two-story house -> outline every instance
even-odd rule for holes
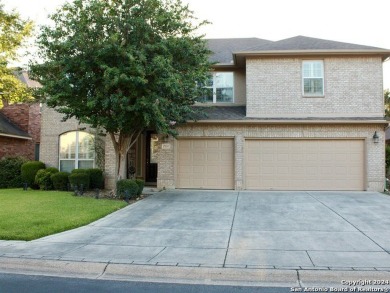
[[[390,50],[299,36],[275,42],[259,39],[218,39],[208,40],[209,47],[214,54],[210,58],[215,64],[207,87],[207,94],[203,102],[197,105],[207,116],[178,127],[179,136],[175,138],[147,132],[128,154],[128,165],[134,167],[135,176],[145,178],[147,182],[157,182],[157,188],[184,188],[266,190],[370,190],[383,191],[385,175],[384,131],[388,123],[384,119],[382,63],[390,56]],[[45,108],[42,121],[41,157],[44,162],[64,170],[96,165],[96,155],[93,151],[93,137],[88,128],[81,130],[76,120],[60,123],[61,115]],[[110,188],[114,186],[115,163],[112,143],[106,139],[103,164],[106,176],[106,187]]]

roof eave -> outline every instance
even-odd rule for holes
[[[198,121],[191,120],[186,122],[189,123],[213,124],[269,124],[267,125],[274,124],[368,124],[383,125],[388,126],[390,121],[382,120],[285,120],[255,119],[252,120],[246,119],[242,120],[196,120]]]
[[[12,134],[0,133],[0,137],[7,137],[21,139],[28,140],[32,140],[32,138],[30,137],[15,135]]]

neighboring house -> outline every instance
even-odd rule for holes
[[[209,92],[197,106],[207,114],[206,118],[179,126],[177,139],[146,132],[128,154],[128,166],[135,167],[136,177],[143,177],[148,183],[156,182],[158,188],[190,188],[252,190],[368,190],[383,191],[385,174],[384,130],[388,123],[384,118],[382,62],[390,56],[390,50],[299,36],[275,42],[259,39],[218,39],[208,40],[209,47],[214,54],[210,58],[215,63],[208,86]],[[60,123],[61,115],[50,109],[44,108],[42,117],[41,158],[45,163],[66,170],[97,165],[96,156],[102,156],[102,151],[94,153],[94,131],[74,120]],[[114,187],[115,161],[112,143],[106,138],[103,160],[99,159],[99,163],[105,170],[107,188]]]
[[[22,103],[24,104],[11,104],[0,109],[0,158],[7,157],[21,156],[31,160],[39,160],[40,130],[40,108],[39,103],[29,104]]]
[[[9,104],[0,109],[0,158],[14,156],[21,156],[31,160],[39,160],[40,132],[41,122],[40,103],[18,103],[16,104]],[[30,79],[26,71],[15,72],[15,73],[19,79],[29,87],[39,87],[40,84]]]

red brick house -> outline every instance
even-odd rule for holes
[[[0,109],[0,158],[11,156],[22,156],[31,160],[39,160],[40,129],[40,122],[41,116],[39,103],[29,104],[11,104]]]
[[[41,127],[41,122],[40,103],[19,103],[7,105],[0,109],[0,158],[12,156],[21,156],[31,160],[39,160],[40,131]],[[18,78],[29,87],[40,87],[39,83],[32,81],[28,76],[26,71],[16,73]]]

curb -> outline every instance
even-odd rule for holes
[[[312,287],[329,287],[338,288],[345,287],[346,282],[354,281],[358,282],[367,281],[382,280],[390,282],[390,271],[339,271],[279,269],[260,269],[189,267],[159,266],[87,262],[33,259],[12,258],[0,257],[0,273],[6,273],[60,277],[126,281],[191,284],[213,285],[285,287],[295,288]],[[382,289],[389,289],[390,285],[384,285]]]

